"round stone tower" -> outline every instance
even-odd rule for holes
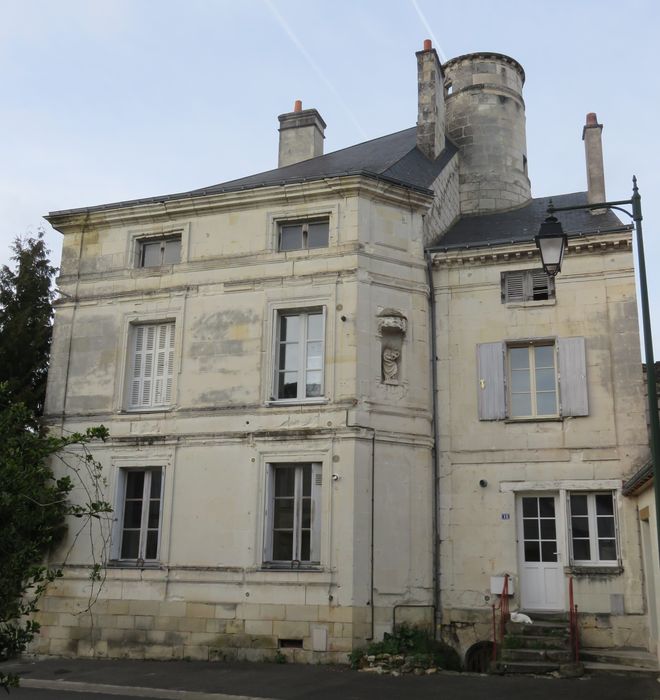
[[[473,53],[453,58],[443,65],[446,91],[446,121],[447,135],[460,148],[459,171],[461,213],[465,215],[512,209],[527,203],[532,196],[527,171],[525,108],[522,93],[525,76],[522,66],[510,57],[495,53]]]

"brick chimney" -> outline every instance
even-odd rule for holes
[[[606,201],[603,157],[602,142],[602,133],[603,125],[598,123],[596,113],[588,113],[586,117],[586,123],[583,129],[583,139],[585,147],[588,193],[588,203],[592,204]],[[605,209],[591,210],[592,215],[604,213]]]
[[[293,112],[279,115],[280,128],[278,167],[282,167],[323,155],[323,143],[326,124],[316,109],[309,109],[303,110],[301,101],[296,99]]]
[[[429,159],[433,160],[443,151],[445,144],[445,106],[443,72],[437,53],[432,47],[432,41],[428,39],[424,41],[424,50],[416,52],[418,71],[418,109],[417,132],[417,146]]]

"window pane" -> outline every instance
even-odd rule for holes
[[[302,225],[298,224],[299,225],[289,225],[280,227],[280,250],[282,251],[293,250],[302,248]]]
[[[297,390],[298,385],[296,372],[287,372],[283,373],[280,373],[278,391],[278,398],[297,398]]]
[[[511,391],[517,393],[529,393],[530,389],[530,373],[526,370],[512,370],[511,375]]]
[[[151,477],[150,498],[160,498],[161,490],[161,485],[162,475],[160,470],[156,471],[151,471]]]
[[[150,530],[147,534],[145,554],[145,559],[156,559],[158,551],[158,530]]]
[[[590,547],[589,540],[579,540],[573,539],[573,555],[575,560],[586,561],[591,559],[590,551]]]
[[[291,561],[293,558],[293,533],[289,531],[277,531],[273,533],[273,560],[280,560]]]
[[[288,316],[281,316],[280,323],[280,341],[292,340],[297,341],[299,340],[299,334],[300,330],[299,321],[299,316],[295,315]]]
[[[589,538],[589,529],[588,518],[580,516],[579,517],[573,516],[571,520],[572,529],[573,537],[584,538]]]
[[[305,498],[302,503],[302,528],[311,528],[311,499]]]
[[[509,348],[510,365],[512,369],[529,369],[529,353],[527,348]]]
[[[537,366],[536,373],[536,387],[537,391],[555,391],[555,375],[554,368],[545,368],[539,369]]]
[[[523,517],[534,517],[538,515],[538,503],[536,497],[525,497],[522,499]]]
[[[546,540],[556,540],[556,528],[554,519],[543,519],[540,521],[541,531],[541,539]]]
[[[307,318],[308,322],[307,334],[308,340],[323,340],[323,316],[319,312],[314,314],[309,314]]]
[[[165,248],[163,258],[163,264],[169,265],[170,264],[178,264],[181,259],[181,239],[170,239],[165,242]]]
[[[294,505],[294,498],[276,498],[274,506],[274,529],[293,529]]]
[[[541,517],[554,517],[555,513],[555,507],[554,498],[550,497],[539,497],[539,503],[540,513]]]
[[[308,226],[308,248],[328,247],[328,240],[329,222],[325,221],[326,222],[320,222],[310,223]]]
[[[547,346],[537,346],[534,348],[535,356],[535,364],[537,368],[543,368],[554,367],[554,346],[549,345]]]
[[[539,539],[539,533],[538,520],[534,519],[523,519],[523,529],[524,539]]]
[[[597,529],[599,538],[606,537],[615,537],[614,517],[597,517]]]
[[[574,515],[587,515],[587,495],[571,495],[570,499],[571,509],[571,513]]]
[[[126,498],[142,498],[144,486],[144,477],[145,475],[143,471],[130,471],[126,473]]]
[[[294,497],[295,481],[295,469],[284,467],[275,470],[275,497]]]
[[[547,562],[557,562],[557,551],[556,542],[552,541],[541,541],[541,547],[542,561]]]
[[[285,344],[281,344],[280,349],[279,368],[291,371],[297,371],[298,365],[298,350],[299,346],[298,343],[289,343]]]
[[[535,541],[524,542],[525,562],[536,562],[540,561],[540,553],[539,542]]]
[[[302,497],[311,497],[311,480],[312,470],[311,465],[308,464],[301,467],[302,471],[302,476],[303,480],[302,485]]]
[[[310,561],[310,530],[306,530],[301,533],[301,561]]]
[[[120,559],[137,559],[139,551],[139,542],[140,532],[135,530],[123,531]]]
[[[149,505],[148,524],[148,528],[158,528],[159,524],[160,514],[160,500],[151,500]]]
[[[318,371],[311,371],[307,372],[306,385],[306,397],[314,397],[321,396],[321,389],[322,373]]]
[[[511,399],[511,414],[513,417],[518,416],[527,416],[531,415],[531,398],[529,394],[512,394]]]
[[[142,243],[142,267],[160,266],[162,258],[161,241],[146,243]]]
[[[599,557],[601,561],[607,561],[616,560],[616,547],[614,539],[604,539],[598,541],[599,553]]]
[[[124,509],[124,519],[123,524],[124,528],[140,528],[141,524],[142,510],[142,500],[131,500],[125,502]]]
[[[537,415],[542,416],[548,416],[557,414],[556,403],[556,396],[554,392],[547,392],[542,393],[537,393]]]
[[[597,515],[613,515],[614,512],[613,507],[613,500],[611,494],[599,494],[595,496],[596,506],[596,511]]]

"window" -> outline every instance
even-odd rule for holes
[[[172,393],[175,323],[170,323],[134,325],[132,330],[131,359],[129,395],[128,409],[142,409],[166,406],[171,403]]]
[[[477,376],[478,414],[480,420],[531,419],[544,419],[557,417],[584,416],[589,415],[586,367],[586,346],[584,337],[571,337],[552,339],[502,341],[479,344],[477,348]]]
[[[555,346],[548,344],[508,348],[508,357],[510,388],[510,407],[509,416],[514,417],[553,416],[558,414],[557,403],[557,385],[555,363]]]
[[[163,481],[161,468],[139,469],[124,469],[120,471],[121,507],[120,519],[121,525],[118,556],[119,560],[146,561],[156,561],[159,557],[159,545],[161,522],[161,508]]]
[[[303,464],[269,464],[268,482],[268,496],[265,541],[265,561],[273,565],[320,564],[320,551],[321,495],[322,475],[320,463],[307,463]]]
[[[613,493],[605,493],[571,494],[569,499],[570,511],[571,553],[573,562],[580,565],[613,565],[618,562],[617,547],[616,524]]]
[[[278,314],[275,384],[275,397],[279,399],[302,400],[323,396],[324,330],[324,313],[321,309],[302,312],[284,313]]]
[[[555,299],[554,279],[546,274],[543,269],[538,270],[528,270],[505,272],[501,273],[501,297],[503,303]]]
[[[160,238],[155,239],[151,238],[143,240],[139,242],[138,259],[138,267],[156,267],[166,265],[178,264],[181,260],[181,236]]]
[[[329,231],[329,220],[323,220],[298,222],[283,222],[279,224],[279,250],[284,251],[320,248],[328,246]]]

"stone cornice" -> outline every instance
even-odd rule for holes
[[[534,241],[515,243],[493,247],[488,246],[432,252],[432,263],[436,267],[477,266],[529,260],[540,260],[539,252]],[[628,252],[632,250],[632,235],[631,231],[622,230],[607,234],[587,235],[568,239],[568,246],[564,256],[603,254],[619,251],[624,251]]]
[[[340,197],[362,196],[410,208],[426,210],[433,202],[433,192],[413,189],[386,179],[366,174],[341,176],[311,181],[208,194],[184,195],[157,201],[153,200],[128,202],[121,204],[50,213],[46,218],[54,228],[64,234],[74,232],[84,227],[106,227],[180,220],[193,216],[206,215],[229,210],[236,210],[276,204],[287,204]]]

